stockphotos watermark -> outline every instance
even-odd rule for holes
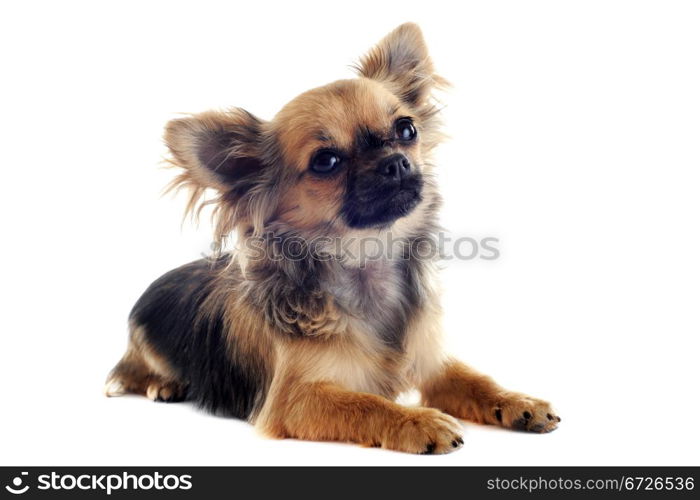
[[[482,237],[456,236],[443,232],[436,233],[434,237],[416,239],[409,241],[404,237],[397,237],[390,230],[377,235],[347,236],[342,237],[322,236],[307,238],[295,235],[282,237],[272,232],[259,237],[249,237],[237,245],[225,238],[220,242],[211,243],[210,249],[215,254],[220,254],[225,248],[233,247],[244,253],[248,262],[265,260],[280,261],[284,260],[301,261],[312,259],[323,261],[334,260],[345,263],[355,263],[362,267],[369,265],[373,262],[388,259],[392,260],[411,259],[438,260],[449,261],[454,260],[463,261],[480,260],[491,261],[500,258],[500,240],[492,236]]]
[[[105,474],[61,474],[53,472],[36,476],[34,484],[28,472],[22,472],[16,476],[4,487],[8,492],[17,495],[21,495],[31,490],[48,491],[69,491],[74,490],[101,492],[110,495],[115,491],[136,491],[159,490],[165,491],[182,490],[190,490],[192,486],[192,476],[187,474],[163,474],[157,472],[142,474],[133,474],[128,472]]]

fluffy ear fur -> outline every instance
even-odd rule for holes
[[[429,101],[433,87],[447,85],[446,81],[434,73],[434,69],[421,30],[415,23],[405,23],[396,28],[384,38],[360,60],[356,68],[361,76],[379,81],[386,85],[393,93],[412,106],[419,107],[425,104]]]
[[[217,238],[223,239],[241,222],[248,222],[250,226],[257,226],[265,221],[257,220],[265,216],[267,203],[260,199],[272,191],[268,185],[275,177],[270,171],[274,162],[273,155],[263,132],[264,122],[241,108],[234,108],[227,111],[211,111],[171,121],[166,126],[165,141],[172,155],[170,163],[184,170],[172,183],[169,189],[189,188],[191,194],[186,213],[197,215],[206,204],[215,204],[213,215],[216,223]],[[216,189],[219,195],[216,199],[202,201],[206,188]]]
[[[235,108],[224,112],[211,111],[188,117],[171,121],[166,125],[165,140],[176,164],[184,169],[190,180],[203,187],[214,188],[222,192],[232,189],[240,179],[253,175],[263,167],[260,158],[261,129],[263,122],[251,114],[239,108]]]

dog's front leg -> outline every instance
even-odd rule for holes
[[[404,407],[377,395],[348,391],[335,384],[324,382],[301,383],[292,381],[286,381],[280,385],[285,389],[272,392],[256,424],[264,432],[273,437],[284,438],[288,437],[308,440],[353,442],[368,446],[374,446],[411,453],[446,453],[458,449],[463,443],[461,436],[462,426],[453,417],[432,408],[412,408]]]
[[[422,402],[426,406],[439,409],[459,418],[476,422],[497,425],[512,429],[536,432],[548,432],[555,429],[561,420],[547,402],[502,388],[490,378],[455,360],[448,360],[436,374],[421,385]]]

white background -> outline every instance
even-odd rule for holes
[[[553,464],[699,464],[698,337],[700,330],[700,196],[700,10],[695,2],[598,1],[400,2],[198,2],[5,2],[0,11],[2,184],[0,202],[2,222],[2,332],[0,336],[0,464],[228,465],[243,464],[482,465]],[[500,260],[450,263],[444,273],[447,339],[454,353],[508,386],[553,401],[563,419],[560,429],[549,435],[528,435],[465,423],[465,448],[448,456],[415,456],[348,445],[266,440],[244,422],[208,416],[187,404],[163,405],[135,397],[108,399],[100,394],[105,375],[124,351],[127,313],[144,288],[162,273],[208,251],[210,227],[179,226],[185,198],[158,196],[174,173],[158,166],[165,152],[161,139],[163,125],[179,113],[236,105],[267,119],[300,91],[351,75],[349,64],[395,26],[410,19],[421,24],[439,72],[455,85],[445,97],[447,130],[453,139],[440,150],[440,173],[445,200],[443,223],[456,235],[499,237]]]

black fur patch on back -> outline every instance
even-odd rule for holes
[[[131,311],[130,320],[138,326],[144,327],[146,339],[156,351],[165,357],[176,371],[182,382],[188,386],[187,399],[193,400],[200,406],[214,413],[245,419],[262,404],[268,381],[263,361],[247,352],[245,359],[237,349],[232,336],[227,336],[227,326],[224,319],[224,299],[216,300],[213,307],[207,307],[206,314],[202,313],[201,306],[211,295],[214,290],[218,273],[228,262],[228,258],[222,258],[216,261],[199,260],[170,271],[155,281],[144,293]]]

